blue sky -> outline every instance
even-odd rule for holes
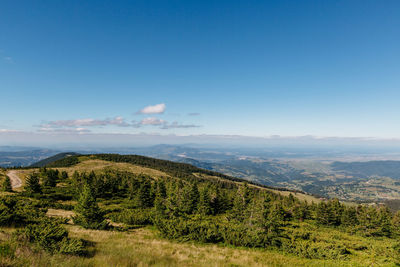
[[[34,136],[60,135],[59,140],[73,139],[81,135],[112,134],[196,135],[291,136],[400,138],[400,2],[396,1],[359,1],[0,1],[0,137],[3,141],[18,132],[27,143]],[[141,112],[147,107],[153,112]]]

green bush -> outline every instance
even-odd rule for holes
[[[72,239],[68,237],[68,232],[58,221],[48,218],[44,218],[37,224],[31,224],[21,231],[20,235],[30,242],[37,244],[41,248],[51,253],[62,253],[67,254],[82,255],[85,251],[85,246],[83,241],[76,239]]]
[[[39,208],[37,203],[35,203],[31,200],[23,198],[12,196],[7,196],[0,198],[0,225],[8,226],[15,225],[24,225],[28,223],[32,223],[37,221],[41,217],[45,215],[45,210]]]
[[[304,240],[296,240],[292,239],[282,243],[282,249],[287,252],[289,252],[301,257],[312,259],[344,259],[347,255],[351,254],[349,250],[344,246],[339,244],[334,244],[319,242],[315,242]]]
[[[7,176],[6,175],[2,184],[2,190],[6,192],[12,192],[12,186],[10,178]]]
[[[7,241],[5,242],[0,243],[0,258],[14,258],[16,249],[15,245]]]
[[[153,224],[152,211],[151,209],[126,209],[121,211],[110,213],[108,216],[112,221],[126,224],[131,225],[146,225]]]
[[[182,218],[166,219],[159,218],[155,219],[155,224],[160,231],[163,236],[174,239],[185,240],[183,241],[190,240],[198,241],[200,242],[215,243],[223,241],[222,237],[219,230],[219,226],[216,222],[197,215],[190,218],[186,220]]]

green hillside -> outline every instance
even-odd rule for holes
[[[62,160],[68,157],[78,156],[80,154],[73,152],[63,152],[65,153],[60,153],[37,162],[29,166],[32,167],[43,167],[54,162],[59,161],[57,160]]]
[[[25,187],[19,192],[0,194],[0,266],[215,266],[395,266],[400,260],[400,214],[392,214],[385,206],[345,206],[336,200],[322,201],[295,192],[281,191],[246,183],[239,179],[185,164],[131,155],[101,154],[97,155],[74,155],[49,163],[46,168],[17,169]]]

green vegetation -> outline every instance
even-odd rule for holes
[[[127,163],[158,170],[156,177],[153,172],[144,173],[127,171],[125,167],[121,169],[91,165],[95,171],[88,172],[80,171],[70,165],[74,155],[52,164],[60,167],[33,169],[27,177],[25,191],[0,198],[0,248],[0,265],[38,265],[45,258],[54,265],[85,266],[102,265],[101,259],[108,258],[111,265],[127,266],[132,265],[171,265],[206,266],[215,262],[219,265],[280,265],[351,266],[382,265],[389,266],[400,263],[400,213],[393,214],[386,206],[347,206],[334,199],[317,203],[300,200],[293,194],[282,195],[265,188],[246,183],[238,179],[227,179],[208,171],[199,174],[199,168],[184,166],[181,170],[171,162],[116,155],[77,156],[73,161],[78,162],[94,160],[99,164],[105,160]],[[182,258],[178,255],[166,254],[172,248],[188,251],[192,245],[193,258]],[[49,209],[56,210],[58,215],[67,214],[65,218],[45,216]],[[163,254],[154,257],[155,261],[151,261],[152,252],[162,244]],[[195,250],[204,251],[212,247],[216,254],[200,255]],[[17,254],[22,248],[32,251],[30,255]],[[237,254],[248,257],[240,261],[235,258]],[[124,247],[134,249],[129,252]]]
[[[5,192],[12,192],[12,186],[10,178],[7,176],[6,175],[2,183],[2,190]]]
[[[89,185],[85,183],[83,187],[82,191],[79,197],[78,202],[75,206],[75,210],[78,215],[73,218],[75,224],[81,225],[85,228],[94,229],[104,229],[107,227],[107,223],[104,218],[103,212],[99,208],[95,199],[92,193],[92,189]]]

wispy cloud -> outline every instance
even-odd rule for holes
[[[62,133],[75,132],[90,132],[90,130],[83,127],[104,127],[108,126],[129,127],[137,128],[146,127],[157,127],[164,130],[168,129],[191,128],[196,128],[201,126],[193,124],[183,124],[176,121],[172,122],[167,121],[159,118],[153,117],[146,117],[139,121],[133,121],[130,123],[126,122],[123,117],[117,117],[113,118],[101,119],[86,118],[82,119],[49,121],[37,126],[39,127],[38,132],[51,132],[55,133],[58,132]]]
[[[91,130],[90,130],[86,128],[49,128],[43,127],[39,129],[38,128],[38,132],[43,133],[49,133],[66,134],[80,134],[91,133]]]
[[[162,104],[150,105],[145,107],[136,113],[137,114],[162,114],[164,113],[166,109],[166,105],[164,103],[160,103]]]
[[[140,125],[162,125],[166,123],[167,123],[167,122],[161,119],[153,117],[149,117],[144,119],[140,122]]]
[[[9,129],[0,129],[0,133],[14,133],[19,132],[21,131]]]
[[[201,113],[194,112],[193,113],[189,113],[186,115],[191,116],[199,116],[200,114]]]
[[[7,61],[5,62],[9,63],[13,64],[14,62],[13,58],[8,56],[4,56],[6,57],[3,57],[4,61]]]
[[[200,127],[199,125],[189,124],[179,124],[179,123],[175,121],[176,122],[173,122],[169,124],[168,123],[163,125],[162,125],[161,129],[168,129],[185,128],[196,128]]]
[[[159,129],[163,129],[163,130],[167,129],[186,128],[193,128],[200,127],[200,126],[192,124],[181,124],[175,121],[171,123],[167,121],[154,117],[147,117],[149,118],[145,118],[139,122],[135,122],[135,121],[132,122],[132,126],[138,128],[145,126],[159,126]]]
[[[121,117],[116,117],[114,118],[110,118],[99,120],[100,119],[87,118],[83,119],[67,120],[63,120],[51,121],[47,123],[40,125],[40,127],[45,128],[77,127],[99,126],[103,126],[114,125],[122,127],[126,127],[130,125]]]

